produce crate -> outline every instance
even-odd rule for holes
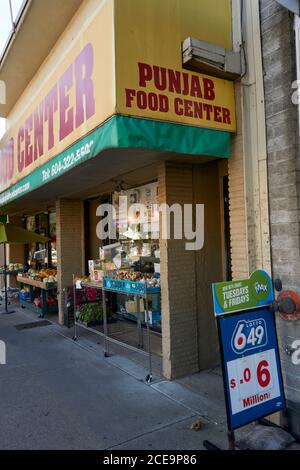
[[[19,292],[19,296],[20,300],[26,301],[30,299],[30,292]]]

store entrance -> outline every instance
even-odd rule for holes
[[[159,215],[152,213],[157,202],[158,186],[157,180],[144,185],[130,188],[118,184],[116,190],[111,193],[85,202],[85,211],[86,281],[82,283],[81,293],[77,292],[77,325],[87,327],[104,334],[103,307],[103,295],[105,295],[105,301],[107,317],[107,334],[110,341],[130,347],[132,351],[155,355],[159,362],[162,355],[160,275],[159,226]],[[115,233],[101,241],[97,227],[107,214],[103,217],[99,216],[99,207],[104,204],[111,204],[115,211],[113,224],[116,228]],[[125,203],[123,198],[127,198],[128,218],[125,222],[121,205]],[[103,291],[106,277],[114,287]],[[129,209],[136,205],[131,213]]]
[[[217,366],[220,362],[217,333],[213,310],[211,288],[212,283],[231,279],[230,242],[229,208],[228,187],[227,162],[221,161],[215,161],[200,165],[194,168],[194,192],[195,202],[203,204],[205,208],[204,227],[204,245],[202,249],[195,253],[196,259],[196,295],[197,301],[199,370],[202,370]]]
[[[153,181],[141,186],[129,187],[118,183],[116,190],[85,202],[85,217],[86,277],[82,283],[82,289],[76,291],[76,319],[79,325],[105,335],[103,315],[103,285],[105,288],[105,302],[108,321],[107,333],[110,340],[126,346],[137,352],[152,353],[162,364],[163,374],[167,377],[174,377],[217,366],[219,362],[218,341],[212,303],[211,283],[230,279],[231,275],[227,162],[215,160],[196,164],[179,162],[168,164],[166,181]],[[201,250],[188,251],[184,248],[185,240],[161,241],[159,229],[159,215],[148,213],[153,220],[152,233],[148,233],[149,227],[144,223],[140,208],[132,213],[124,225],[121,216],[115,216],[116,234],[103,240],[99,239],[96,227],[105,216],[99,216],[98,207],[105,202],[120,210],[121,198],[127,195],[130,204],[144,203],[147,209],[158,202],[158,184],[165,185],[166,193],[171,195],[170,204],[177,203],[182,206],[187,203],[204,205],[204,246]],[[161,257],[162,250],[169,266],[160,279]],[[159,289],[151,294],[134,290],[146,285],[151,291],[152,287]],[[153,233],[157,222],[157,234]],[[169,346],[172,354],[167,354]]]

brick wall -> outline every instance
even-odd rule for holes
[[[84,274],[84,236],[83,213],[83,201],[63,199],[56,202],[57,234],[58,285],[59,317],[59,321],[62,325],[64,321],[64,298],[63,291],[64,287],[72,285],[72,274]]]
[[[288,11],[273,0],[260,0],[262,46],[266,110],[268,165],[270,224],[273,278],[280,277],[283,282],[283,287],[296,290],[300,294],[300,265],[299,214],[299,148],[298,144],[299,136],[297,112],[297,107],[292,104],[291,99],[292,91],[291,84],[296,78],[295,65],[296,61],[293,25],[293,18]],[[300,435],[300,367],[292,364],[291,359],[286,353],[286,347],[290,346],[294,339],[300,339],[300,321],[291,324],[279,318],[278,326],[286,394],[289,406],[290,424],[293,431]],[[298,408],[298,419],[295,419],[295,413]]]
[[[197,327],[195,268],[195,257],[194,252],[185,250],[185,240],[160,240],[161,260],[162,304],[163,362],[163,374],[170,379],[194,372],[199,371],[198,356]],[[170,205],[175,203],[186,204],[193,204],[192,171],[192,166],[186,165],[162,164],[160,168],[158,181],[159,185],[159,204],[166,203]]]
[[[221,234],[220,183],[218,162],[213,161],[197,165],[167,163],[161,165],[159,173],[159,204],[166,203],[170,206],[174,204],[204,204],[204,247],[198,251],[192,251],[186,250],[186,239],[180,240],[173,239],[160,241],[161,261],[162,307],[163,359],[163,372],[166,377],[171,379],[215,366],[219,363],[217,332],[213,312],[211,289],[211,283],[223,280],[222,239]]]
[[[233,279],[240,279],[247,278],[249,274],[249,267],[248,254],[246,202],[244,174],[244,147],[242,123],[241,84],[235,85],[235,93],[237,120],[237,130],[236,135],[232,137],[231,156],[228,162],[229,201],[230,219],[231,254],[232,266],[232,275]]]

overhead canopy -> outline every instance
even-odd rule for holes
[[[0,223],[0,244],[6,243],[11,244],[19,244],[42,243],[47,243],[49,240],[49,238],[43,236],[19,227],[13,225],[8,223]]]

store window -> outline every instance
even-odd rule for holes
[[[76,317],[79,323],[83,323],[87,327],[103,332],[103,323],[101,323],[103,298],[99,305],[96,294],[102,295],[103,278],[120,281],[119,285],[125,286],[113,292],[105,291],[108,320],[108,336],[116,340],[142,350],[150,347],[151,351],[161,357],[162,351],[161,330],[162,318],[161,313],[160,280],[159,218],[158,205],[158,182],[151,182],[145,185],[126,190],[119,185],[116,191],[102,198],[89,201],[85,215],[86,239],[90,245],[88,253],[88,275],[82,279],[83,288],[78,290],[77,309]],[[113,227],[116,229],[110,232],[107,224],[102,227],[108,236],[104,239],[95,233],[99,222],[99,218],[96,214],[101,204],[114,204]],[[138,295],[128,288],[129,283],[143,290],[146,284],[148,288],[153,287],[155,292],[144,296]],[[151,338],[151,347],[143,337],[143,333],[146,329]],[[100,221],[106,222],[106,211]],[[99,289],[93,292],[93,286]]]
[[[115,218],[112,222],[116,229],[114,238],[105,238],[98,254],[99,260],[90,260],[89,265],[89,271],[92,281],[100,281],[100,275],[115,276],[119,279],[135,281],[146,281],[155,284],[159,284],[160,272],[159,227],[159,213],[157,208],[158,202],[158,182],[154,182],[127,190],[120,188],[111,195],[111,200],[115,210]],[[143,315],[145,309],[142,300],[139,305],[134,296],[120,294],[110,295],[110,306],[115,318],[125,319],[136,322],[139,315]],[[161,318],[160,295],[149,298],[150,320],[152,330],[161,332]],[[112,331],[115,326],[110,326]]]

